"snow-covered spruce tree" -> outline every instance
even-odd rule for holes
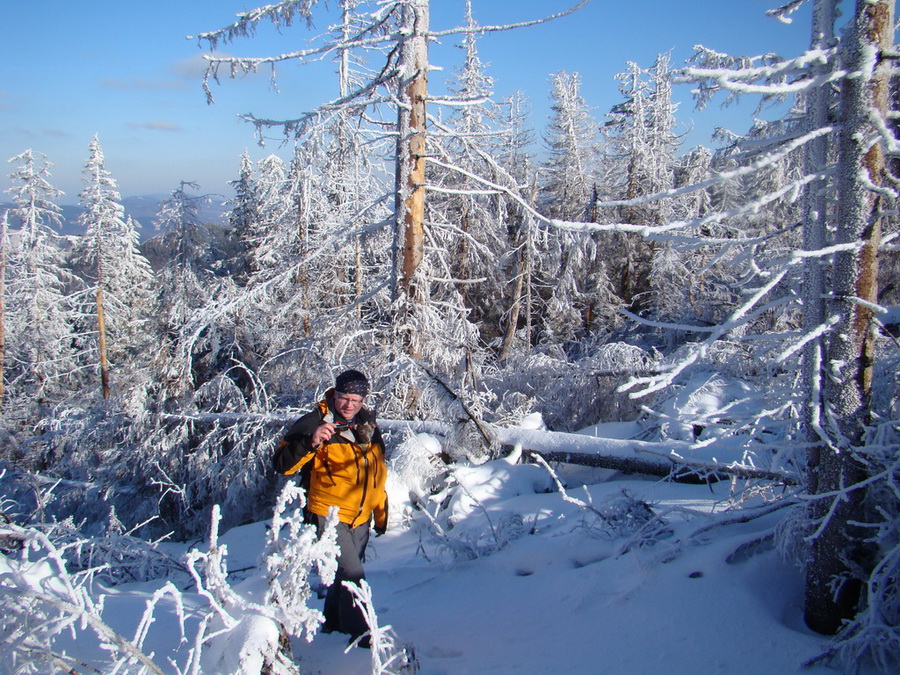
[[[231,230],[231,240],[236,244],[229,263],[232,277],[239,285],[244,285],[249,274],[249,250],[248,241],[251,229],[258,218],[258,200],[257,187],[254,181],[253,173],[254,167],[249,155],[245,150],[240,159],[241,163],[238,178],[230,182],[235,194],[229,202],[231,209],[228,215],[228,219]]]
[[[290,214],[293,204],[289,193],[287,179],[287,166],[281,158],[274,154],[261,159],[256,166],[255,179],[257,194],[257,214],[245,234],[245,241],[248,253],[251,275],[262,272],[267,275],[272,275],[273,264],[280,263],[279,249],[286,237],[285,231],[293,224]]]
[[[43,157],[28,150],[8,160],[18,166],[8,175],[13,185],[7,190],[16,206],[9,213],[17,229],[17,244],[11,248],[7,271],[6,340],[6,378],[8,402],[17,401],[26,407],[51,405],[71,391],[76,381],[73,340],[73,317],[65,292],[71,276],[65,269],[56,231],[62,219],[60,209],[52,200],[63,194],[49,183],[51,164]]]
[[[551,117],[543,137],[549,155],[540,170],[542,181],[539,201],[542,212],[552,218],[567,221],[590,221],[595,191],[599,150],[598,126],[580,92],[581,79],[579,74],[560,72],[551,77]],[[548,272],[549,297],[542,318],[542,342],[546,344],[564,344],[581,336],[582,320],[575,299],[578,281],[586,276],[582,263],[590,259],[585,250],[591,246],[589,235],[553,230],[549,236],[554,245],[543,256]]]
[[[332,365],[371,349],[376,323],[386,304],[386,271],[389,267],[383,227],[370,227],[367,218],[383,223],[389,212],[376,196],[385,194],[385,186],[374,170],[364,139],[356,132],[349,111],[338,111],[327,126],[315,127],[296,147],[289,167],[273,155],[261,161],[253,178],[257,191],[256,222],[246,231],[257,233],[244,246],[252,272],[243,286],[235,288],[218,321],[232,327],[244,367],[252,370],[274,400],[314,392],[330,375]]]
[[[152,268],[138,248],[138,236],[134,221],[126,217],[115,179],[105,167],[104,155],[98,137],[94,136],[89,145],[90,156],[84,168],[85,189],[79,194],[84,211],[79,219],[86,231],[74,254],[86,283],[75,299],[85,317],[79,339],[82,351],[79,358],[92,370],[99,371],[102,397],[109,398],[111,389],[110,370],[115,368],[120,376],[115,388],[121,392],[141,385],[146,378],[136,377],[150,365],[149,353],[154,342],[150,332],[150,318],[153,307]]]
[[[291,283],[284,284],[286,261],[291,261],[296,253],[296,202],[284,160],[274,154],[264,157],[255,166],[245,152],[241,159],[240,175],[232,184],[237,189],[225,242],[225,261],[215,263],[219,284],[218,292],[208,295],[188,328],[199,357],[203,359],[205,372],[203,379],[213,381],[221,377],[229,378],[242,390],[244,403],[265,402],[267,395],[265,383],[255,374],[284,337],[284,331],[275,328],[279,322],[286,324],[298,318],[290,310],[299,295]]]
[[[703,321],[714,323],[709,315],[717,308],[725,308],[732,304],[731,295],[725,293],[725,285],[720,282],[718,275],[710,274],[709,263],[718,271],[722,266],[712,261],[707,251],[678,247],[668,242],[661,242],[655,248],[649,274],[651,289],[647,306],[659,320],[675,324],[697,324]],[[712,154],[709,149],[701,146],[692,150],[677,160],[674,170],[676,188],[707,181],[711,170]],[[712,207],[709,193],[704,190],[689,194],[675,202],[675,217],[684,220],[694,220],[706,214]],[[677,342],[677,331],[666,331],[665,336],[668,347],[674,347]],[[717,292],[721,299],[713,303],[703,301],[708,292]]]
[[[599,213],[601,219],[640,225],[653,225],[671,221],[676,207],[673,199],[663,199],[645,203],[632,203],[640,196],[659,193],[674,186],[675,157],[679,142],[675,132],[675,106],[671,96],[669,54],[659,54],[650,69],[644,69],[630,61],[626,70],[617,76],[624,101],[612,107],[604,128],[605,139],[604,192],[614,198],[628,200],[630,204],[620,207],[615,215]],[[607,263],[615,292],[631,308],[645,307],[650,299],[650,270],[657,243],[641,239],[633,234],[623,232],[604,236],[602,250],[616,254],[608,256]]]
[[[304,325],[305,335],[313,339],[318,353],[334,364],[344,361],[343,355],[376,354],[384,350],[377,342],[385,337],[384,326],[389,301],[388,282],[391,263],[390,255],[391,229],[383,226],[390,221],[389,187],[379,172],[380,158],[372,154],[365,136],[358,132],[357,123],[351,110],[338,111],[317,145],[322,161],[314,163],[315,173],[292,181],[298,200],[297,231],[302,234],[302,276],[305,293],[305,316],[315,314]],[[347,76],[351,84],[359,78]]]
[[[507,287],[501,268],[507,249],[505,196],[489,190],[473,189],[471,175],[492,176],[497,173],[493,160],[509,131],[497,120],[498,107],[491,101],[493,83],[478,56],[476,28],[471,3],[466,2],[466,33],[460,46],[465,55],[462,65],[447,85],[447,97],[429,97],[433,110],[450,109],[447,121],[429,115],[428,155],[436,159],[428,165],[426,176],[428,191],[425,237],[429,252],[422,264],[430,281],[429,290],[433,304],[429,321],[449,339],[450,349],[431,357],[431,363],[470,393],[479,390],[483,362],[486,357],[482,343],[496,338]]]
[[[428,168],[428,179],[433,193],[429,200],[430,235],[435,246],[447,251],[444,283],[458,291],[458,300],[471,309],[485,290],[476,280],[485,277],[486,258],[493,260],[498,248],[492,240],[501,232],[502,222],[494,224],[497,209],[490,196],[465,190],[466,177],[462,174],[434,164]],[[464,61],[455,78],[447,83],[450,100],[441,101],[452,106],[449,119],[444,123],[434,119],[430,140],[445,162],[453,161],[461,170],[486,175],[486,162],[468,147],[468,143],[475,141],[490,154],[497,137],[493,109],[490,102],[493,84],[477,54],[477,39],[475,33],[467,33],[463,38]],[[470,2],[466,2],[466,23],[469,28],[475,26]],[[488,291],[491,306],[496,306],[496,296]],[[488,325],[497,325],[492,319]]]
[[[5,380],[6,374],[5,370],[6,354],[6,273],[9,250],[9,244],[8,211],[4,211],[0,225],[0,409],[2,409],[5,393]]]
[[[548,235],[553,245],[541,261],[548,274],[546,279],[549,295],[541,316],[542,330],[541,342],[547,345],[570,345],[588,337],[606,334],[615,324],[618,317],[616,309],[620,303],[607,274],[607,264],[602,255],[602,238],[595,233],[553,229]],[[598,217],[594,207],[598,198],[600,148],[598,126],[580,92],[580,78],[578,74],[557,73],[552,79],[552,114],[544,140],[550,154],[540,173],[543,178],[539,201],[546,216],[564,221],[593,221]]]
[[[596,181],[599,152],[598,126],[581,94],[581,76],[577,73],[560,72],[552,76],[551,107],[551,117],[544,135],[544,142],[548,151],[548,157],[542,167],[541,199],[543,212],[553,218],[570,221],[590,221],[591,207]]]
[[[170,255],[162,269],[158,273],[159,285],[157,317],[159,322],[159,332],[172,356],[166,360],[162,384],[169,394],[177,396],[200,384],[216,370],[208,365],[231,351],[227,338],[208,330],[212,323],[201,309],[212,310],[213,304],[209,300],[217,295],[225,281],[215,275],[216,251],[212,250],[210,232],[200,220],[199,209],[205,197],[189,194],[188,189],[196,189],[196,184],[182,181],[168,199],[164,200],[157,215],[156,226],[163,231],[160,244]]]
[[[502,318],[503,333],[498,350],[498,357],[502,361],[508,358],[515,348],[530,351],[532,345],[533,325],[533,310],[537,297],[534,281],[534,264],[539,252],[536,234],[537,224],[534,218],[514,200],[506,199],[504,203],[506,211],[506,223],[507,253],[500,266],[500,274],[506,281],[506,288],[512,281],[512,292]],[[516,92],[502,103],[501,108],[504,112],[503,123],[506,130],[503,143],[498,150],[498,163],[507,170],[513,184],[521,186],[525,194],[533,194],[535,181],[534,162],[529,150],[533,135],[527,123],[527,104],[522,92]]]

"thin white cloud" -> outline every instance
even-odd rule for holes
[[[169,71],[176,76],[184,80],[188,80],[192,82],[199,82],[206,71],[207,66],[207,62],[203,57],[206,52],[199,52],[193,56],[176,61],[169,67]]]
[[[128,126],[135,129],[142,129],[158,131],[181,131],[184,129],[179,125],[171,121],[159,120],[153,120],[155,121],[139,122],[129,122]]]
[[[226,52],[198,52],[196,55],[174,62],[169,67],[169,72],[178,77],[190,82],[190,86],[194,86],[202,81],[207,71],[209,63],[203,56],[213,54],[217,57],[225,58],[233,56]],[[262,68],[259,73],[249,72],[240,72],[239,79],[247,79],[257,77],[270,78],[270,72],[268,68]],[[231,74],[228,66],[223,66],[220,73],[223,77],[227,77]]]

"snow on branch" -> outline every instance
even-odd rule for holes
[[[358,584],[351,582],[342,582],[353,598],[354,604],[359,607],[369,628],[368,637],[370,641],[371,665],[371,674],[376,675],[391,675],[392,673],[415,672],[418,665],[415,660],[415,655],[409,650],[397,644],[396,637],[390,625],[379,626],[371,587],[364,579]],[[359,638],[348,646],[347,651],[352,648],[364,637]]]
[[[806,345],[816,340],[830,331],[840,320],[840,315],[834,315],[821,325],[809,330],[797,341],[787,346],[787,348],[775,356],[774,361],[777,363],[782,363],[786,361],[795,354],[800,352]]]
[[[633,232],[645,237],[659,236],[669,231],[700,226],[734,216],[757,212],[768,203],[789,194],[795,193],[806,184],[822,177],[828,173],[817,173],[804,176],[752,202],[725,212],[715,212],[699,218],[677,221],[660,226],[624,223],[601,224],[590,222],[564,221],[548,218],[540,213],[514,189],[494,182],[458,166],[429,156],[427,162],[448,170],[456,172],[492,190],[506,194],[537,220],[555,228],[589,232],[610,231]],[[835,129],[829,126],[814,130],[788,142],[777,152],[760,158],[752,163],[729,171],[716,173],[713,177],[684,187],[668,189],[633,199],[598,201],[595,208],[629,207],[646,205],[663,199],[681,196],[704,190],[757,172],[775,165],[791,153],[818,138],[828,136]],[[736,243],[733,238],[718,243]],[[717,243],[706,238],[704,242]]]
[[[391,69],[378,78],[368,82],[363,86],[350,92],[345,96],[321,105],[311,112],[306,113],[297,118],[285,120],[277,120],[257,117],[251,113],[242,114],[238,116],[254,125],[259,141],[262,146],[262,132],[263,128],[281,127],[286,138],[292,136],[298,138],[307,133],[312,126],[324,126],[332,117],[331,113],[336,113],[342,111],[350,104],[362,108],[394,100],[392,96],[379,97],[374,95],[375,91],[380,87],[389,83],[399,72],[395,69]],[[205,81],[204,84],[208,100],[212,103],[212,95]]]
[[[694,58],[702,62],[715,64],[713,66],[685,67],[672,79],[676,83],[688,83],[709,80],[713,80],[723,88],[737,93],[792,94],[823,85],[846,77],[849,73],[840,70],[814,77],[808,77],[789,82],[781,81],[790,73],[807,73],[810,66],[825,64],[832,60],[836,53],[835,49],[826,50],[820,49],[809,50],[797,58],[766,66],[733,68],[727,66],[745,60],[716,53],[701,46],[696,46],[697,53]],[[750,83],[760,80],[773,81],[772,84],[755,85]],[[769,55],[765,57],[754,57],[751,61],[761,58],[770,59]],[[721,62],[725,67],[718,66]]]
[[[837,49],[811,49],[793,59],[786,60],[774,54],[751,57],[738,57],[716,52],[697,44],[692,60],[700,65],[686,67],[677,72],[674,81],[680,83],[698,82],[699,88],[693,92],[699,108],[703,108],[718,91],[725,90],[731,92],[726,105],[742,94],[763,94],[760,108],[769,99],[781,99],[790,94],[796,94],[850,76],[848,72],[835,69],[810,76],[810,72],[834,61],[837,56]],[[797,80],[789,81],[791,75],[797,75]]]
[[[509,24],[485,26],[474,25],[470,26],[461,26],[450,29],[439,31],[432,31],[428,33],[429,38],[438,38],[452,35],[469,34],[474,34],[481,35],[490,32],[496,32],[505,31],[538,25],[552,21],[569,15],[579,10],[588,4],[592,0],[582,0],[574,6],[570,8],[543,18],[515,23]]]
[[[791,0],[791,1],[780,7],[766,11],[766,15],[776,18],[780,22],[788,24],[792,22],[792,19],[788,16],[797,10],[808,0]]]
[[[299,14],[311,27],[311,10],[318,0],[283,0],[277,3],[263,6],[247,12],[237,14],[237,21],[221,29],[209,32],[201,33],[196,36],[188,36],[188,39],[197,39],[209,41],[212,48],[216,47],[219,41],[230,42],[242,37],[252,37],[256,32],[257,24],[263,20],[268,19],[277,26],[289,26],[293,23],[295,14]]]
[[[715,327],[710,336],[704,341],[693,346],[687,355],[661,374],[642,377],[633,377],[617,389],[622,393],[641,385],[640,389],[629,394],[630,398],[638,398],[661,390],[672,384],[678,375],[705,355],[713,344],[740,325],[744,323],[743,319],[758,303],[763,297],[779,284],[787,274],[789,268],[785,266],[764,285],[753,294],[745,303],[737,308],[725,322]]]
[[[0,663],[11,672],[24,663],[73,666],[71,658],[55,650],[55,640],[64,632],[75,634],[88,631],[93,634],[101,649],[107,656],[104,672],[129,671],[137,666],[143,672],[162,675],[164,671],[143,648],[156,606],[165,596],[174,600],[180,618],[184,617],[181,594],[173,584],[167,583],[154,593],[148,601],[133,638],[129,639],[113,628],[104,616],[106,608],[105,595],[94,598],[90,591],[89,576],[72,574],[64,561],[66,544],[61,549],[45,534],[35,528],[24,528],[7,522],[0,529],[0,538],[14,537],[20,544],[20,555],[5,557],[0,569],[0,607],[5,617],[2,641],[6,647]]]

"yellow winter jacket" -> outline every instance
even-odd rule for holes
[[[368,523],[374,517],[376,533],[384,532],[387,524],[388,506],[385,488],[387,472],[384,453],[384,443],[377,425],[369,443],[360,443],[353,430],[348,429],[338,432],[316,449],[311,448],[310,440],[315,428],[323,422],[334,420],[328,404],[334,391],[329,389],[324,400],[318,403],[314,410],[300,418],[290,429],[276,451],[274,461],[276,470],[286,475],[295,474],[311,462],[312,466],[308,472],[307,509],[317,515],[326,516],[330,507],[339,506],[339,520],[353,527]],[[362,408],[355,421],[364,423],[375,419],[369,410]]]

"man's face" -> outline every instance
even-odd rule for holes
[[[361,408],[364,402],[365,397],[357,395],[340,393],[335,393],[334,398],[334,406],[337,413],[344,419],[349,420],[353,418]]]

